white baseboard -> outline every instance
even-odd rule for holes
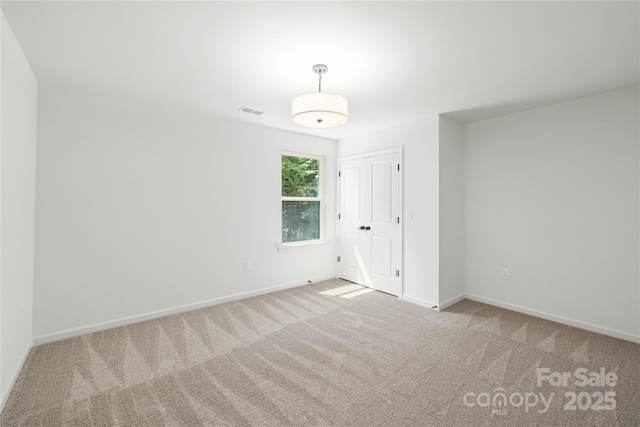
[[[437,308],[438,304],[433,302],[428,301],[420,298],[415,297],[405,294],[404,293],[401,297],[402,300],[431,309],[435,307]]]
[[[426,307],[431,309],[442,310],[466,298],[464,294],[459,295],[446,301],[441,304],[439,304],[419,298],[404,294],[401,299],[411,303]]]
[[[640,335],[635,335],[621,331],[604,327],[549,313],[501,301],[472,294],[465,294],[465,298],[475,301],[496,306],[518,312],[530,315],[548,320],[582,329],[601,334],[629,341],[637,343],[640,343]]]
[[[309,284],[309,282],[296,282],[283,285],[246,292],[180,306],[114,320],[61,331],[37,336],[33,341],[33,345],[41,345],[86,334],[128,325],[144,321],[158,318],[170,315],[208,307],[229,302],[293,288]],[[315,282],[333,279],[336,277],[334,276],[311,279],[310,281]]]
[[[442,310],[459,302],[465,299],[465,294],[461,294],[457,296],[445,301],[438,306],[438,310]]]
[[[9,386],[3,395],[0,404],[0,413],[2,412],[7,401],[16,383],[19,376],[30,353],[30,352],[34,345],[34,341],[32,340],[23,355],[22,360],[18,368],[14,374]]]

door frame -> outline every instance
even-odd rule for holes
[[[341,171],[340,168],[341,162],[345,161],[361,159],[389,154],[398,154],[398,163],[400,167],[400,173],[398,177],[398,209],[400,220],[399,244],[400,252],[400,294],[398,298],[402,299],[404,292],[404,245],[403,240],[404,226],[403,183],[404,169],[403,146],[393,148],[370,152],[361,153],[342,157],[338,157],[336,167],[338,175]],[[337,236],[336,237],[337,244],[336,249],[337,253],[336,266],[337,277],[340,277],[340,263],[339,261],[342,243],[341,238],[341,222],[339,216],[341,212],[341,187],[341,181],[339,175],[336,180],[337,188],[336,195],[337,200],[336,229]]]

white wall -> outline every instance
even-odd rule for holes
[[[328,221],[328,234],[332,244],[277,251],[275,244],[281,239],[280,157],[283,150],[324,155],[327,160],[328,215],[331,219],[335,211],[336,141],[262,127],[202,117],[183,118],[145,114],[139,106],[67,88],[41,85],[39,96],[34,336],[37,343],[142,319],[218,301],[335,276],[335,223]],[[243,272],[244,260],[252,261],[252,272]]]
[[[466,291],[471,297],[630,340],[640,340],[639,216],[639,100],[637,87],[465,125]],[[509,280],[500,280],[501,267],[509,268]]]
[[[439,231],[440,250],[439,297],[439,308],[443,308],[464,298],[465,290],[464,265],[464,162],[463,124],[443,116],[439,117],[439,155],[440,159],[439,172]]]
[[[340,157],[404,146],[403,175],[403,210],[404,214],[403,239],[404,265],[403,270],[403,299],[430,307],[438,304],[439,280],[439,227],[438,223],[439,211],[439,168],[438,115],[390,128],[343,139],[338,142],[338,153]],[[413,219],[408,219],[408,210],[412,211]]]
[[[1,186],[0,241],[1,248],[0,299],[0,400],[3,407],[32,345],[33,277],[34,249],[35,181],[37,105],[37,81],[19,46],[15,37],[4,16],[2,14],[1,35],[1,144],[0,178]]]

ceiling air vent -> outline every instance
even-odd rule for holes
[[[261,115],[264,113],[261,111],[255,110],[242,106],[237,111],[255,115]]]

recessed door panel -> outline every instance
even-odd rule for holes
[[[360,233],[349,232],[344,234],[344,246],[350,249],[345,251],[341,257],[341,261],[346,267],[357,268],[358,266],[358,259],[361,255],[360,254]]]
[[[361,165],[357,165],[346,168],[342,181],[342,185],[344,185],[344,207],[343,212],[345,220],[357,220],[361,219],[361,187],[362,169]]]
[[[371,163],[371,215],[372,223],[391,223],[392,221],[392,170],[393,165],[391,161]]]
[[[392,268],[391,264],[392,260],[392,239],[388,237],[374,236],[371,242],[372,247],[371,251],[372,255],[372,263],[371,268],[373,273],[379,275],[386,277],[391,277],[392,273]]]

